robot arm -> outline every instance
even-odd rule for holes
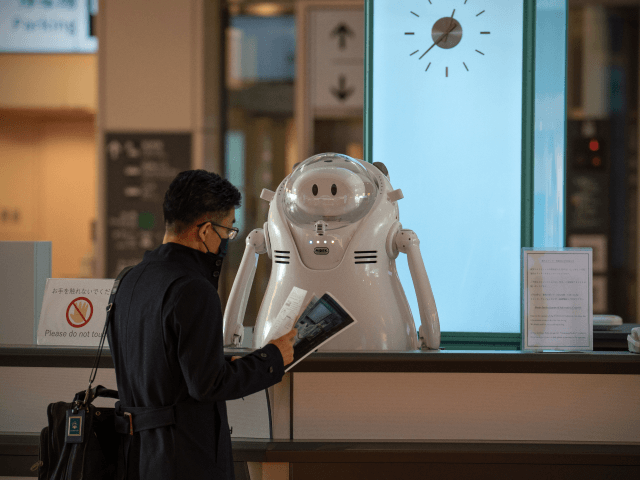
[[[421,321],[420,334],[422,341],[428,349],[439,349],[440,341],[440,330],[439,319],[435,301],[427,274],[419,248],[419,240],[416,234],[411,230],[398,230],[395,236],[395,246],[399,252],[407,254],[409,268],[414,285],[418,303]]]
[[[256,270],[259,254],[266,253],[267,249],[266,245],[265,236],[263,229],[254,229],[246,238],[246,244],[244,254],[231,290],[224,314],[224,345],[238,347],[242,345],[242,339],[244,331],[243,322],[249,295]]]

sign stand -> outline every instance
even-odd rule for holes
[[[552,351],[593,351],[592,249],[588,248],[572,248],[544,249],[522,248],[522,350],[535,352]]]

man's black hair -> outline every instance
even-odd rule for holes
[[[204,214],[210,214],[218,220],[222,219],[231,209],[239,207],[241,203],[241,192],[227,180],[214,173],[203,170],[190,170],[179,173],[171,183],[164,197],[163,209],[165,225],[179,233],[191,225]]]

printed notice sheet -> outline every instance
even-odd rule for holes
[[[564,351],[577,350],[584,351],[593,350],[592,276],[592,250],[581,249],[561,249],[556,251],[527,249],[523,249],[522,267],[523,271],[523,330],[522,350],[555,350]]]

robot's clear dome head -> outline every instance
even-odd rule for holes
[[[374,204],[378,189],[376,180],[359,161],[345,155],[333,153],[326,153],[313,156],[300,163],[286,181],[283,205],[286,216],[293,223],[300,226],[312,225],[321,219],[329,224],[329,229],[336,228],[356,222],[365,216]]]

